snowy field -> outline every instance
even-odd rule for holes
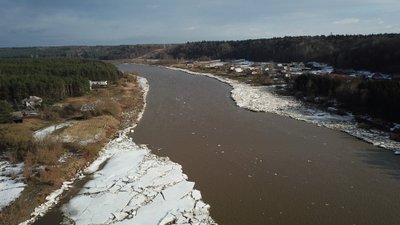
[[[273,87],[269,86],[253,86],[234,80],[226,78],[222,78],[208,73],[200,73],[173,67],[167,67],[168,69],[186,72],[190,74],[206,76],[214,78],[232,86],[231,96],[238,106],[247,109],[258,112],[269,112],[315,124],[319,126],[324,126],[333,129],[339,130],[344,132],[380,147],[392,150],[396,153],[400,153],[400,143],[390,139],[388,133],[376,130],[369,130],[358,128],[356,123],[352,114],[340,115],[334,113],[313,108],[304,105],[301,101],[297,100],[293,97],[283,96],[276,94]]]
[[[12,164],[5,160],[0,162],[0,210],[9,204],[17,198],[24,189],[25,186],[23,176],[23,163],[16,164]]]
[[[145,146],[137,146],[127,134],[134,131],[135,124],[119,133],[118,137],[110,141],[103,149],[98,158],[83,173],[92,176],[91,180],[85,184],[81,191],[62,207],[65,218],[63,224],[161,224],[216,224],[209,215],[209,206],[201,200],[201,192],[194,189],[194,183],[189,181],[186,175],[182,171],[182,167],[166,158],[156,156]],[[40,216],[44,214],[59,201],[60,195],[69,188],[73,181],[64,182],[64,186],[47,197],[47,202],[36,208],[31,219],[20,224],[31,224]],[[145,100],[149,87],[145,78],[138,79],[143,89]],[[76,178],[82,178],[83,174],[78,174]],[[142,116],[144,111],[139,114],[139,121]],[[103,169],[98,168],[105,162]]]

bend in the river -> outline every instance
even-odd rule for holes
[[[196,188],[201,191],[204,201],[211,205],[211,216],[220,224],[271,224],[276,225],[309,224],[340,225],[355,224],[400,224],[400,157],[394,157],[392,152],[380,149],[344,133],[269,113],[256,113],[237,107],[230,97],[231,87],[214,79],[151,66],[123,64],[118,67],[124,71],[133,71],[148,79],[150,86],[147,107],[143,118],[135,129],[133,136],[135,142],[139,144],[148,144],[155,154],[170,157],[172,161],[181,164],[189,179],[196,182]]]

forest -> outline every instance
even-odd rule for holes
[[[289,37],[266,39],[235,41],[213,41],[189,42],[170,49],[168,53],[175,58],[182,59],[221,59],[225,60],[230,59],[245,59],[255,61],[296,62],[304,62],[315,61],[329,64],[337,68],[346,69],[366,70],[374,72],[393,73],[400,74],[400,34],[378,34],[376,35],[341,35],[319,36],[311,36]]]
[[[0,48],[0,58],[50,58],[59,57],[76,58],[98,59],[103,60],[126,59],[141,57],[147,54],[157,50],[167,48],[172,45],[148,44],[150,45],[129,45],[107,46],[71,46],[49,47],[30,47],[8,48]]]
[[[371,116],[389,121],[400,122],[400,81],[380,80],[378,81],[359,78],[349,78],[330,76],[309,75],[301,75],[295,78],[291,89],[295,92],[300,92],[302,96],[311,97],[325,97],[329,99],[334,100],[341,104],[345,108],[357,113],[367,114]]]
[[[375,34],[371,35],[351,35],[307,36],[231,41],[212,41],[190,42],[182,44],[160,44],[101,46],[76,46],[9,48],[0,48],[0,58],[39,58],[54,57],[81,58],[107,60],[142,58],[162,59],[169,58],[190,60],[207,59],[245,59],[254,61],[301,62],[317,61],[329,64],[339,69],[352,69],[395,74],[400,74],[400,34]]]
[[[61,58],[41,58],[39,59],[0,59],[0,99],[4,100],[15,107],[23,99],[33,95],[38,96],[44,99],[45,103],[51,103],[72,96],[81,96],[89,90],[89,80],[104,80],[115,81],[123,74],[117,68],[110,64],[99,61],[83,59]]]

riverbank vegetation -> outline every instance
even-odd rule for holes
[[[400,81],[396,80],[369,80],[360,78],[327,76],[319,76],[307,74],[308,75],[300,75],[293,80],[293,91],[300,92],[300,94],[306,97],[325,97],[338,102],[350,110],[357,112],[364,112],[372,116],[395,121],[400,121]]]
[[[356,117],[362,126],[366,127],[371,126],[386,131],[390,131],[391,126],[391,122],[400,123],[400,80],[372,80],[353,77],[333,76],[322,76],[306,74],[295,77],[292,81],[290,90],[292,94],[304,100],[328,106],[337,106],[361,116]],[[394,140],[400,140],[398,132],[392,134]]]
[[[29,218],[30,214],[36,206],[44,202],[47,195],[61,186],[63,182],[72,178],[98,156],[99,152],[107,141],[114,136],[118,130],[130,126],[136,121],[137,117],[143,106],[142,90],[136,79],[135,75],[129,74],[118,74],[118,79],[115,79],[113,84],[106,88],[95,89],[81,96],[75,97],[68,97],[52,105],[47,105],[40,109],[40,116],[36,118],[24,118],[23,123],[14,123],[0,124],[0,144],[1,154],[9,161],[15,163],[24,161],[24,169],[23,173],[26,186],[19,198],[0,212],[0,225],[17,224]],[[69,124],[59,129],[55,129],[51,132],[42,132],[46,128],[59,126],[64,124]],[[98,66],[104,63],[93,63]],[[44,133],[38,136],[38,132]]]

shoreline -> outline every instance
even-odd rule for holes
[[[232,79],[219,77],[210,73],[206,73],[196,72],[180,68],[168,66],[161,66],[161,67],[177,71],[185,72],[189,74],[205,76],[218,80],[231,86],[232,88],[231,97],[237,106],[243,108],[256,112],[268,112],[313,124],[344,132],[354,137],[384,149],[392,150],[396,155],[400,150],[400,143],[395,141],[391,140],[386,132],[375,130],[368,130],[357,127],[354,121],[354,117],[350,113],[345,116],[338,115],[322,110],[314,108],[309,108],[297,100],[292,97],[276,95],[270,86],[252,86]]]
[[[50,193],[46,198],[46,202],[43,203],[35,208],[31,214],[31,218],[18,224],[22,225],[26,225],[34,223],[37,219],[45,215],[52,208],[59,203],[60,199],[64,193],[70,189],[75,182],[82,179],[98,170],[102,164],[103,164],[113,155],[106,155],[103,150],[113,139],[109,139],[111,140],[104,146],[100,152],[99,156],[89,165],[82,171],[80,171],[71,179],[63,182],[60,188]],[[147,97],[147,93],[149,89],[146,79],[141,77],[137,76],[138,82],[142,89],[144,104],[142,109],[138,116],[137,120],[133,126],[124,129],[118,132],[118,136],[122,136],[124,132],[132,130],[137,124],[139,122],[143,115],[146,107],[146,103],[145,98]]]
[[[63,213],[64,220],[73,221],[74,224],[101,223],[116,223],[128,220],[147,221],[142,218],[151,213],[153,220],[158,219],[165,224],[174,221],[196,221],[202,224],[216,224],[209,215],[210,206],[202,201],[200,191],[194,189],[194,182],[188,181],[188,177],[182,172],[182,166],[169,160],[155,155],[144,145],[138,146],[129,136],[142,118],[146,108],[146,98],[149,90],[149,86],[146,79],[138,76],[138,82],[142,88],[143,98],[143,108],[139,113],[136,122],[131,126],[119,131],[117,137],[110,140],[102,149],[97,159],[71,180],[63,183],[62,187],[49,195],[46,199],[47,201],[35,209],[30,219],[19,224],[32,224],[58,203],[62,194],[71,187],[74,181],[80,180],[89,175],[93,177],[82,187],[80,192],[66,203],[60,206]],[[133,195],[128,208],[126,204],[126,196],[122,194],[117,199],[116,190],[103,189],[102,196],[97,195],[99,186],[116,186],[131,185]],[[162,181],[159,185],[154,185],[153,191],[150,186],[142,185],[146,188],[135,187],[138,183],[146,181],[146,176],[151,169],[156,171],[152,174]],[[102,202],[111,195],[112,203],[111,210],[100,206],[96,201]],[[84,214],[89,203],[92,208],[101,207],[93,212],[103,211],[96,216]],[[116,169],[125,163],[120,173],[113,174]],[[169,200],[171,207],[159,207]],[[130,168],[131,164],[135,165],[139,169]],[[176,201],[180,201],[178,205],[171,204]],[[132,169],[138,172],[132,174]],[[120,176],[120,179],[116,180],[116,176]],[[125,193],[126,189],[118,193]],[[121,206],[118,210],[114,206]],[[93,188],[95,193],[90,193]],[[159,218],[154,217],[157,213]],[[143,198],[148,199],[143,202]],[[81,212],[78,216],[77,211]],[[97,219],[101,221],[92,221]]]

